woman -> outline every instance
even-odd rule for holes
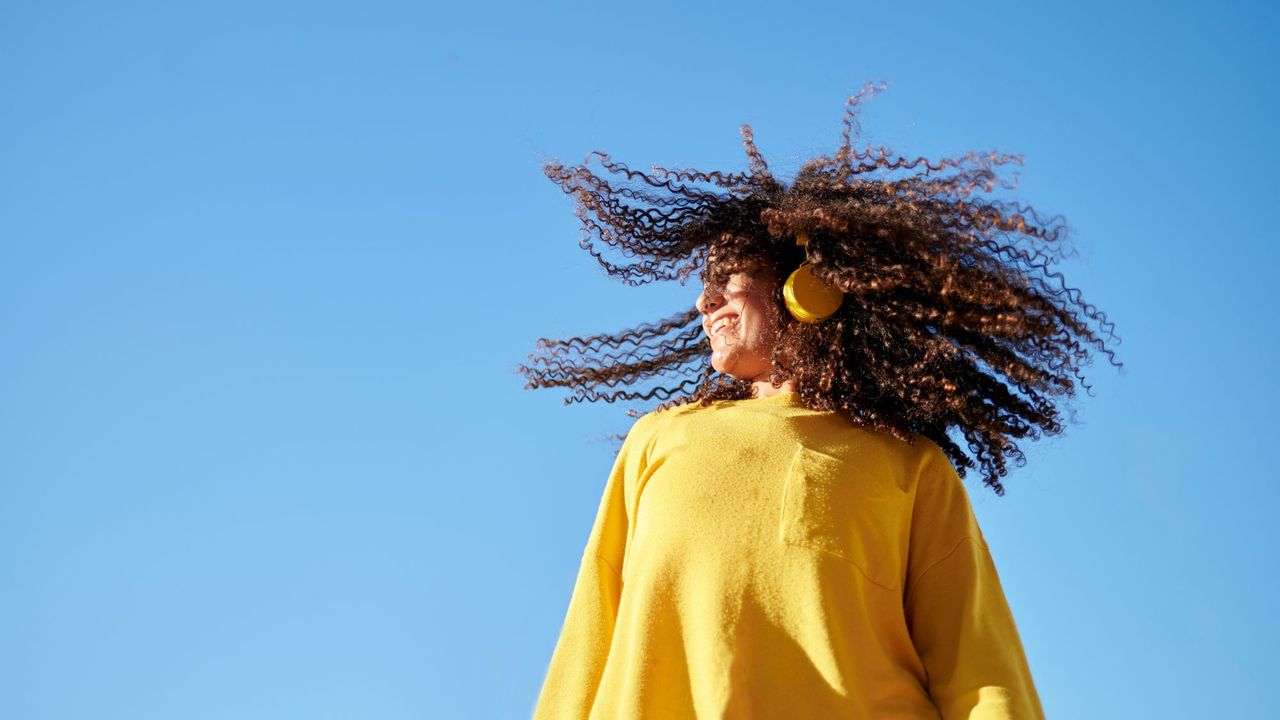
[[[692,310],[623,333],[540,343],[528,387],[571,386],[581,399],[673,398],[635,420],[608,476],[560,635],[533,715],[543,718],[1042,718],[1042,711],[1015,624],[959,473],[980,463],[988,486],[1002,495],[1006,456],[1023,459],[1012,439],[1062,431],[1049,396],[1070,394],[1088,343],[1106,349],[1085,321],[1106,318],[1068,291],[1049,287],[1046,256],[1016,246],[1017,236],[1052,243],[1059,230],[1027,221],[1032,212],[968,196],[979,186],[992,187],[991,163],[974,156],[941,162],[905,180],[866,175],[916,166],[884,151],[852,152],[853,109],[870,86],[849,100],[842,150],[804,165],[789,188],[773,178],[743,128],[752,172],[746,175],[656,169],[648,176],[601,157],[606,169],[642,186],[612,184],[583,167],[548,166],[548,174],[577,197],[587,234],[584,244],[609,272],[628,282],[683,278],[700,265],[704,287]],[[691,376],[676,389],[598,392],[660,375]],[[645,259],[629,265],[613,264],[594,251],[593,238]],[[953,427],[967,438],[977,464],[948,437]],[[728,193],[696,188],[693,183],[718,185]]]

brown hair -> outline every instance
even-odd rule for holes
[[[1002,496],[1007,458],[1026,464],[1014,439],[1062,433],[1056,398],[1075,396],[1076,381],[1089,390],[1080,371],[1096,348],[1122,369],[1093,326],[1118,343],[1113,324],[1050,267],[1061,258],[1067,226],[1061,215],[1046,219],[1022,204],[974,196],[1001,184],[994,169],[1022,157],[974,152],[933,162],[896,156],[886,147],[853,150],[858,102],[886,86],[868,84],[846,102],[841,146],[834,156],[821,155],[806,162],[788,186],[773,176],[754,144],[750,125],[741,128],[750,171],[744,174],[655,168],[645,174],[593,151],[579,167],[547,162],[544,173],[575,199],[583,230],[580,243],[610,275],[632,286],[665,279],[685,283],[696,270],[707,289],[722,287],[730,272],[765,263],[783,280],[805,259],[795,234],[806,233],[813,275],[846,293],[837,314],[815,325],[794,321],[784,309],[780,281],[774,289],[779,337],[772,356],[774,386],[792,378],[802,402],[809,407],[844,412],[858,425],[913,442],[916,433],[937,442],[964,477],[966,468],[980,466],[985,484]],[[697,309],[691,308],[620,332],[557,340],[540,338],[528,365],[517,366],[530,387],[568,387],[574,392],[565,402],[662,399],[658,408],[752,397],[753,384],[714,371]],[[970,458],[947,434],[958,428],[974,457]],[[600,243],[616,249],[625,259],[612,262],[597,248]],[[608,174],[597,174],[588,167],[594,157]],[[648,390],[626,389],[658,378]]]

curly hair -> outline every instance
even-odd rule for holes
[[[1009,457],[1021,467],[1027,461],[1014,440],[1063,432],[1058,398],[1075,396],[1076,381],[1091,391],[1080,371],[1096,348],[1122,369],[1094,327],[1119,343],[1112,323],[1050,266],[1062,258],[1067,225],[1061,216],[1045,219],[1029,206],[975,195],[1017,186],[999,179],[994,169],[1022,156],[971,152],[955,158],[908,160],[883,147],[853,150],[859,102],[888,85],[868,83],[846,101],[841,146],[833,156],[820,155],[804,163],[789,186],[773,176],[755,145],[749,124],[741,127],[750,172],[741,173],[654,168],[646,174],[592,151],[579,167],[548,161],[543,172],[575,199],[582,228],[581,244],[611,276],[633,286],[659,280],[686,281],[697,270],[707,290],[722,288],[731,272],[768,266],[783,279],[807,257],[795,240],[798,233],[808,234],[807,256],[814,276],[845,293],[837,314],[815,325],[795,321],[785,312],[774,313],[779,337],[772,353],[772,385],[791,379],[803,405],[844,413],[858,426],[889,433],[911,444],[919,434],[939,444],[964,478],[967,468],[980,466],[985,485],[1001,496]],[[713,370],[698,310],[690,307],[662,319],[618,332],[558,340],[539,338],[528,365],[518,365],[528,388],[567,387],[574,391],[564,402],[662,399],[657,408],[753,397],[753,384]],[[948,435],[954,427],[965,437],[972,459]],[[614,247],[625,259],[611,262],[597,247]],[[785,307],[780,284],[772,292],[777,309]],[[594,157],[608,174],[589,168]]]

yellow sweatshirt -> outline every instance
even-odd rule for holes
[[[768,397],[652,411],[635,421],[611,470],[534,714],[535,720],[641,718],[657,720],[849,718],[1033,719],[1044,718],[1018,633],[964,486],[943,450],[921,435],[913,445],[854,426],[842,413],[808,410],[793,391]]]

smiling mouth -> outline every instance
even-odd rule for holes
[[[739,318],[736,314],[718,320],[715,326],[710,329],[709,337],[713,338],[722,336],[736,330]]]
[[[717,325],[713,331],[709,333],[708,340],[713,344],[725,343],[726,338],[736,335],[738,324],[738,316],[733,316],[726,320],[717,321]]]

